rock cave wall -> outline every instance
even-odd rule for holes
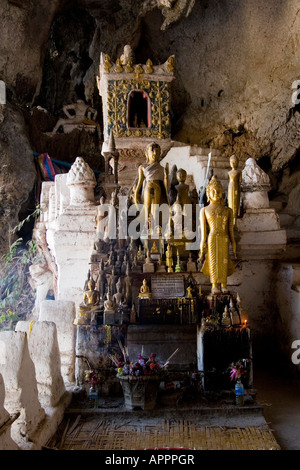
[[[238,0],[151,0],[139,2],[132,0],[107,1],[70,0],[38,1],[2,0],[0,4],[1,24],[0,61],[0,79],[6,83],[6,105],[0,105],[0,181],[1,185],[0,202],[1,213],[0,238],[1,252],[7,251],[9,239],[7,227],[12,227],[32,208],[36,181],[35,167],[32,152],[47,153],[52,157],[72,163],[78,155],[82,155],[93,169],[101,170],[103,163],[100,156],[101,136],[92,137],[76,131],[67,136],[58,135],[51,139],[47,135],[61,115],[62,106],[80,98],[97,108],[101,127],[101,101],[96,84],[100,52],[107,52],[114,60],[121,55],[125,44],[131,44],[135,52],[137,62],[145,63],[150,57],[154,64],[162,63],[173,53],[176,57],[176,79],[173,84],[172,115],[173,140],[216,148],[228,156],[234,152],[244,161],[249,157],[255,157],[270,176],[272,184],[271,197],[290,209],[285,219],[287,223],[299,223],[300,164],[299,159],[299,105],[292,101],[294,83],[299,77],[299,53],[300,9],[297,0],[267,2],[260,0],[245,2]]]

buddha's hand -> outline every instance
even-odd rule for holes
[[[236,244],[234,241],[232,244],[233,253],[235,261],[237,258],[236,248]]]
[[[201,262],[202,262],[204,258],[207,251],[207,247],[206,243],[203,243],[200,248],[198,256],[198,261]]]

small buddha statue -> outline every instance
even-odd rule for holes
[[[104,264],[102,259],[99,263],[99,271],[96,284],[97,289],[99,293],[101,299],[103,299],[105,292],[106,278],[104,268]]]
[[[166,261],[167,271],[169,272],[173,272],[173,258],[172,249],[170,245],[168,243],[166,253]]]
[[[232,326],[237,326],[241,324],[241,322],[239,314],[235,308],[232,298],[230,300],[230,317]]]
[[[100,298],[99,292],[95,288],[95,282],[90,278],[88,282],[87,290],[84,291],[83,302],[79,304],[78,310],[78,314],[74,324],[90,324],[92,318],[95,324],[97,316],[92,314],[97,312],[99,308]]]
[[[106,325],[113,325],[115,324],[115,320],[117,309],[116,303],[114,301],[111,293],[109,289],[107,293],[107,298],[104,302],[103,323]]]
[[[95,306],[99,304],[99,292],[95,290],[95,283],[91,278],[88,282],[88,288],[89,289],[84,292],[83,301],[83,305],[80,306],[91,307]]]
[[[133,303],[130,313],[130,323],[136,323],[136,309],[134,304]]]
[[[137,261],[139,262],[143,262],[145,258],[143,253],[141,245],[140,244],[138,249],[137,256]]]
[[[122,285],[120,277],[116,285],[116,292],[113,296],[113,299],[117,305],[121,305],[123,301],[123,295],[121,291],[122,289]]]
[[[193,297],[192,288],[191,286],[188,286],[186,290],[186,297],[191,298]]]
[[[154,240],[150,251],[152,255],[153,254],[158,254],[158,248],[155,240]]]
[[[118,276],[116,275],[115,270],[115,266],[113,266],[110,278],[110,286],[112,294],[114,294],[116,291],[116,285]]]
[[[195,272],[197,271],[196,264],[192,259],[192,255],[190,251],[189,256],[186,269],[187,272]]]
[[[106,262],[106,266],[109,267],[113,266],[114,265],[114,261],[113,252],[111,251],[110,250],[108,258]]]
[[[158,244],[156,240],[155,239],[152,243],[151,249],[150,252],[150,256],[152,261],[156,261],[157,263],[159,256],[159,251]]]
[[[116,305],[110,292],[109,290],[107,294],[107,298],[104,302],[104,312],[105,314],[109,313],[113,313],[114,314],[116,310]]]
[[[120,259],[120,255],[118,252],[117,257],[117,259],[115,264],[116,268],[120,268],[119,269],[121,268],[121,264],[122,264]]]
[[[229,312],[228,307],[226,304],[224,311],[222,315],[222,320],[221,322],[222,326],[226,327],[230,327],[231,325],[230,313]]]
[[[128,260],[127,254],[125,252],[124,257],[122,263],[121,269],[121,273],[124,274],[126,273]]]
[[[150,291],[150,289],[147,283],[147,281],[145,278],[142,283],[142,286],[140,287],[139,298],[150,298],[152,295]]]
[[[151,259],[150,254],[148,249],[146,259],[145,258],[145,263],[143,265],[143,272],[154,272],[154,264]]]
[[[106,227],[108,223],[108,211],[105,204],[106,200],[104,196],[103,195],[100,199],[96,218],[96,231],[97,235],[100,240],[104,240],[104,235],[106,231]]]

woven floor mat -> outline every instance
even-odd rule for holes
[[[133,424],[124,420],[109,420],[98,417],[79,417],[66,419],[62,422],[56,434],[48,443],[46,447],[62,450],[128,450],[178,448],[197,450],[281,450],[271,431],[267,426],[228,427],[224,426],[208,426],[200,425],[188,420],[168,420],[162,419],[160,423],[152,424]]]

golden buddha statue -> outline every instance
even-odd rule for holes
[[[235,154],[230,157],[230,165],[232,170],[228,172],[229,179],[228,188],[228,206],[232,209],[233,213],[233,223],[235,227],[237,218],[240,214],[240,200],[241,192],[242,172],[236,168],[238,168],[239,160]]]
[[[165,168],[160,164],[161,148],[157,143],[153,142],[146,147],[145,156],[146,154],[146,166],[139,165],[137,184],[133,187],[133,199],[136,204],[140,203],[143,199],[145,219],[145,224],[150,223],[151,212],[155,221],[155,208],[151,207],[155,204],[158,205],[165,203],[169,204],[168,191],[168,163]]]
[[[173,257],[172,248],[168,243],[166,253],[165,252],[166,257],[166,261],[167,271],[169,272],[173,272]]]
[[[80,306],[91,307],[98,305],[99,301],[99,292],[95,290],[95,284],[94,282],[91,278],[88,282],[88,288],[89,289],[84,292],[83,300],[83,304],[80,304]]]
[[[83,300],[80,304],[78,308],[77,316],[74,323],[77,324],[90,324],[93,317],[93,322],[95,322],[97,313],[100,307],[99,305],[100,301],[100,297],[99,293],[95,288],[95,282],[90,278],[87,283],[87,290],[84,291]]]
[[[147,283],[147,280],[145,279],[143,279],[142,286],[140,287],[139,298],[150,298],[152,295],[150,291],[150,289]]]
[[[155,239],[152,244],[152,246],[150,252],[152,254],[157,254],[159,253],[157,245]]]
[[[207,186],[207,197],[210,202],[208,206],[204,207],[200,210],[200,220],[201,238],[199,254],[199,258],[200,264],[205,256],[205,260],[201,270],[204,274],[209,276],[212,284],[212,294],[220,293],[219,285],[221,285],[221,292],[227,293],[227,277],[231,275],[235,270],[233,263],[229,255],[229,243],[231,242],[235,260],[236,258],[236,243],[234,239],[233,222],[233,214],[232,209],[224,205],[222,185],[214,175]]]

